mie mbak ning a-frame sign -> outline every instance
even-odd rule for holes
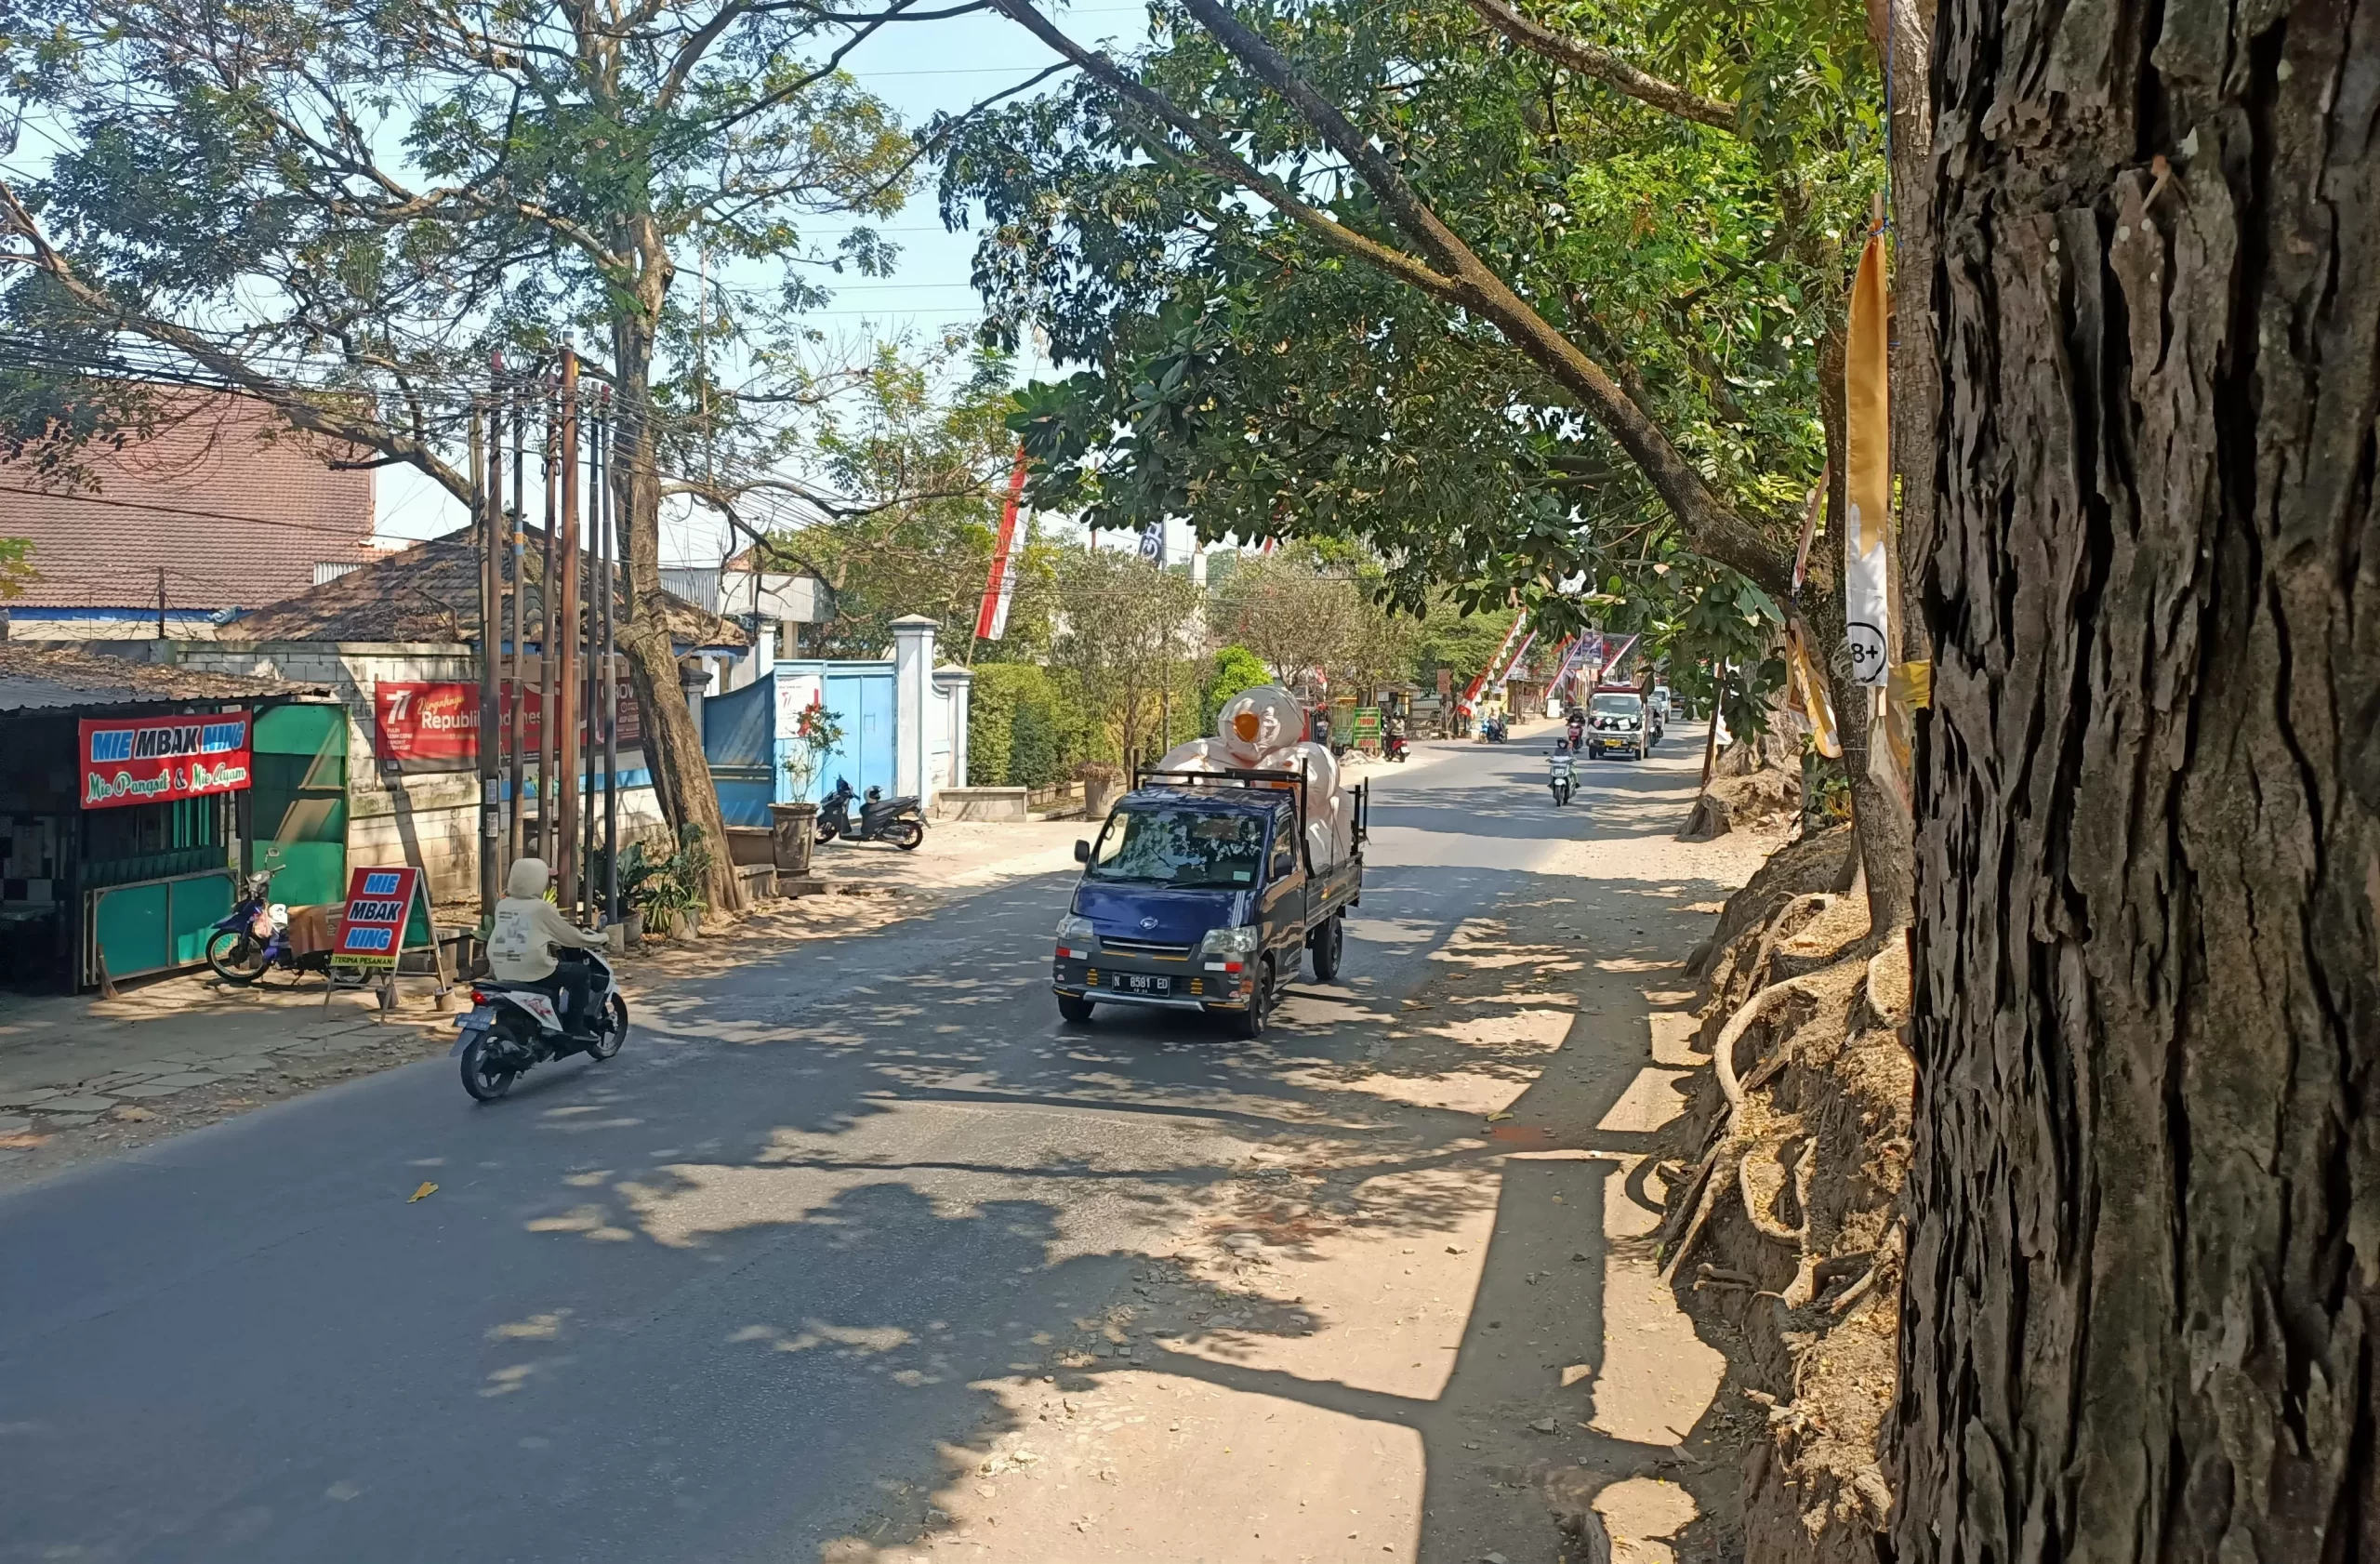
[[[411,866],[392,868],[358,867],[352,870],[332,961],[337,966],[394,970],[415,908],[419,904],[426,935],[429,912],[419,869]]]

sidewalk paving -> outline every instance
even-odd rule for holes
[[[74,1161],[143,1145],[282,1097],[440,1053],[451,1044],[453,1010],[437,1009],[430,978],[401,978],[399,1009],[383,1014],[374,991],[339,991],[325,1003],[323,979],[275,974],[248,988],[227,986],[204,970],[125,987],[117,998],[8,995],[0,1000],[0,1188],[30,1181]],[[931,908],[946,893],[985,887],[1007,879],[1071,869],[1081,821],[932,824],[922,847],[908,854],[881,844],[832,844],[820,848],[813,867],[833,887],[827,895],[762,903],[743,920],[689,943],[653,939],[620,965],[622,988],[634,1001],[728,962],[763,960],[797,942],[853,935]]]

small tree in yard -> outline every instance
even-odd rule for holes
[[[1155,568],[1132,552],[1089,547],[1069,551],[1059,564],[1059,598],[1064,627],[1055,641],[1053,662],[1073,676],[1087,708],[1113,736],[1115,754],[1127,762],[1155,759],[1150,743],[1161,742],[1158,715],[1190,659],[1189,638],[1197,619],[1200,593],[1185,574]]]

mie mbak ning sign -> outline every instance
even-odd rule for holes
[[[205,714],[81,721],[77,741],[83,775],[81,807],[93,809],[176,801],[248,789],[251,777],[250,712],[238,710]]]
[[[393,968],[403,944],[406,922],[420,891],[419,869],[411,866],[353,868],[332,959],[337,965],[373,968]]]

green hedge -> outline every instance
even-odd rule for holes
[[[1027,664],[985,664],[975,667],[969,717],[969,772],[972,785],[1047,787],[1066,779],[1082,755],[1086,737],[1079,701],[1073,698],[1062,677],[1042,667]]]
[[[1223,647],[1214,655],[1210,674],[1203,691],[1202,730],[1211,733],[1222,708],[1234,696],[1249,689],[1274,683],[1275,679],[1261,657],[1248,648],[1235,644]]]

